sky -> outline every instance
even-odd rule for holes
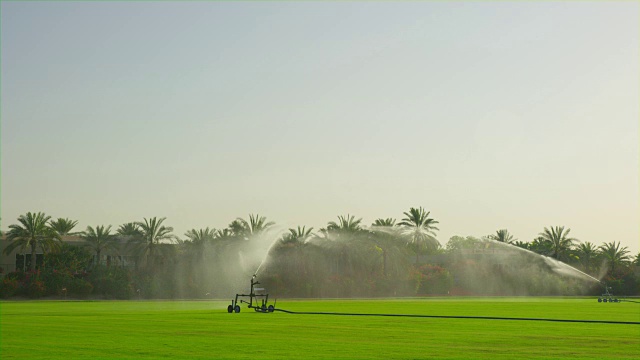
[[[78,220],[78,229],[163,217],[180,237],[189,229],[223,228],[236,218],[258,213],[284,229],[300,225],[319,229],[340,215],[352,214],[368,225],[378,218],[402,219],[410,207],[424,207],[439,223],[438,240],[444,245],[452,235],[483,237],[505,227],[520,241],[530,241],[548,226],[566,226],[580,242],[620,242],[635,254],[640,250],[638,199],[640,93],[639,24],[640,5],[636,2],[455,2],[1,2],[1,230],[29,211]]]

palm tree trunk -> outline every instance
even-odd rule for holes
[[[102,251],[98,250],[96,252],[96,265],[100,266],[100,258],[101,252]]]
[[[152,240],[150,243],[148,256],[147,263],[147,267],[151,268],[152,272],[154,270],[155,266],[153,253],[154,245]]]
[[[34,241],[31,245],[31,258],[30,269],[32,272],[35,271],[36,263],[36,245]]]

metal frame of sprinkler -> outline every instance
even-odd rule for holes
[[[605,285],[605,293],[604,293],[598,298],[598,302],[601,303],[601,302],[608,303],[606,302],[613,303],[617,303],[623,301],[613,296],[609,291],[612,288]]]
[[[256,274],[254,274],[250,281],[251,285],[250,290],[250,294],[236,294],[235,298],[227,308],[228,313],[239,313],[241,309],[239,304],[242,303],[248,304],[248,308],[253,308],[256,312],[267,313],[272,313],[275,309],[276,300],[273,305],[268,305],[268,300],[269,294],[256,294],[256,290],[262,292],[266,290],[263,288],[255,288],[254,286],[261,283],[256,280]],[[249,302],[242,299],[238,300],[239,297],[249,297]],[[262,298],[260,306],[259,303],[258,298]],[[255,299],[255,306],[254,303],[254,297]]]

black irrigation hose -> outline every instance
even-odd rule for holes
[[[281,311],[289,314],[308,315],[329,315],[352,316],[367,316],[390,317],[400,317],[423,318],[455,319],[467,319],[490,320],[524,321],[539,321],[554,322],[577,323],[588,323],[611,324],[640,325],[640,322],[618,321],[596,320],[583,320],[561,319],[539,318],[520,318],[498,317],[474,316],[457,316],[435,315],[398,314],[377,314],[355,313],[318,312],[299,312],[280,309],[274,309],[274,311]]]

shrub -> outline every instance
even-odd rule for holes
[[[415,283],[415,290],[417,295],[425,295],[448,294],[454,281],[448,270],[439,266],[435,265],[426,264],[412,270],[411,277]]]
[[[8,298],[16,294],[18,290],[20,285],[18,281],[14,279],[7,277],[5,277],[0,284],[0,297],[4,298]]]
[[[26,277],[26,273],[22,271],[15,271],[7,273],[3,279],[3,281],[11,281],[11,285],[7,285],[10,287],[6,289],[6,295],[2,296],[9,297],[19,295],[26,295],[25,282]]]
[[[87,281],[80,278],[73,278],[70,282],[67,288],[70,295],[77,296],[83,298],[87,296],[92,293],[93,289],[93,285]]]
[[[8,276],[15,277],[21,285],[19,290],[17,292],[18,294],[23,293],[23,294],[33,298],[38,298],[46,294],[46,285],[41,278],[41,273],[39,269],[34,271],[27,271],[26,273],[20,272],[16,272],[8,275]]]
[[[5,276],[5,278],[16,280],[20,282],[24,281],[26,277],[26,273],[22,271],[16,271],[8,273]]]
[[[38,298],[44,296],[46,293],[46,287],[43,281],[36,279],[38,278],[33,278],[26,284],[27,294],[29,296],[33,298]]]
[[[131,298],[133,292],[131,282],[131,277],[128,270],[116,267],[96,266],[88,277],[88,280],[94,285],[94,293],[118,299],[127,299]]]
[[[73,276],[67,271],[59,271],[54,269],[46,268],[41,271],[40,278],[44,283],[47,290],[47,294],[52,295],[63,295],[63,290],[61,289],[68,287],[73,278]]]

